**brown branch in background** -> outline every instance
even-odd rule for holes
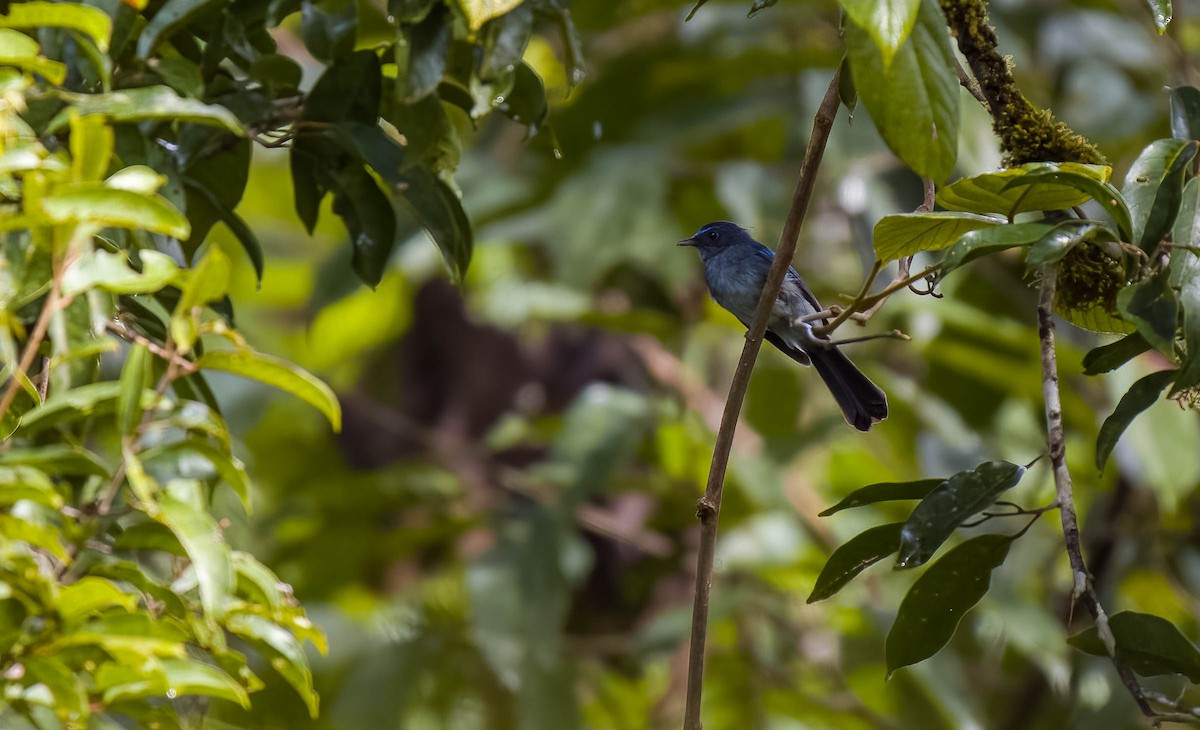
[[[1041,350],[1043,392],[1048,432],[1047,443],[1054,478],[1066,549],[1073,576],[1072,601],[1081,600],[1092,615],[1099,635],[1122,681],[1144,715],[1152,718],[1155,714],[1148,703],[1142,688],[1127,665],[1117,656],[1115,640],[1105,611],[1099,601],[1082,553],[1078,523],[1073,494],[1071,477],[1065,460],[1065,442],[1056,356],[1055,331],[1053,304],[1055,296],[1057,268],[1054,264],[1044,267],[1038,302],[1038,325]]]
[[[61,272],[53,278],[50,291],[20,360],[0,400],[0,420],[5,415],[15,399],[22,377],[26,377],[29,370],[46,335],[54,313],[70,303],[72,297],[62,297],[60,289]]]
[[[717,530],[725,475],[737,422],[754,364],[764,336],[769,316],[795,251],[799,234],[815,184],[815,179],[840,102],[838,92],[839,73],[835,71],[813,121],[813,126],[791,205],[771,268],[768,273],[729,391],[716,441],[705,493],[697,505],[697,515],[702,526],[697,561],[695,597],[692,618],[684,728],[688,730],[701,730],[700,713],[709,604]]]

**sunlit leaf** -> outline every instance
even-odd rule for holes
[[[949,642],[963,617],[986,593],[989,587],[992,571],[1003,563],[1014,538],[1006,535],[988,534],[969,540],[956,547],[927,569],[915,582],[902,602],[886,641],[886,661],[889,674],[902,667],[920,662],[932,656]]]
[[[864,105],[889,148],[919,175],[941,182],[951,173],[956,159],[959,118],[959,97],[954,58],[944,17],[933,0],[922,0],[910,35],[888,64],[870,33],[852,22],[845,25],[845,38],[856,87]]]
[[[74,295],[96,287],[115,294],[153,293],[173,282],[178,273],[178,268],[168,255],[152,250],[140,250],[141,272],[134,270],[124,255],[97,249],[85,253],[71,263],[63,274],[62,289],[65,294]]]
[[[851,22],[867,32],[878,46],[885,67],[889,66],[894,56],[908,38],[916,21],[921,0],[838,0]]]
[[[300,368],[288,362],[268,355],[247,350],[233,351],[208,351],[195,362],[200,369],[225,371],[262,382],[294,395],[309,403],[326,415],[335,432],[341,429],[341,411],[336,395],[324,382]]]
[[[117,423],[119,432],[126,435],[132,434],[139,425],[142,417],[141,396],[149,383],[151,355],[145,345],[138,343],[131,346],[121,373],[120,384],[121,388],[117,403]]]
[[[868,567],[896,552],[900,545],[900,536],[904,523],[891,523],[867,529],[835,550],[826,562],[806,603],[811,603],[829,598],[840,590],[856,576]]]
[[[280,588],[281,582],[274,572],[251,554],[234,550],[231,555],[237,581],[237,588],[240,593],[247,596],[255,602],[264,605],[272,611],[278,611],[283,605],[284,597]]]
[[[138,37],[137,52],[138,58],[144,60],[149,58],[159,43],[170,38],[172,34],[206,11],[225,5],[225,0],[167,0],[157,11]]]
[[[191,271],[177,303],[169,324],[171,336],[181,353],[190,352],[197,338],[197,330],[198,308],[225,296],[232,271],[232,264],[227,255],[218,247],[211,247]]]
[[[94,453],[80,446],[68,444],[47,444],[49,445],[23,448],[12,448],[0,454],[0,466],[26,466],[35,468],[47,474],[88,475],[108,476],[109,470]]]
[[[264,617],[246,614],[234,614],[227,619],[226,626],[229,631],[246,641],[269,660],[272,666],[296,691],[304,701],[312,717],[317,718],[319,706],[319,698],[313,687],[311,670],[302,646],[290,632]]]
[[[1087,201],[1093,194],[1078,189],[1074,182],[1081,178],[1099,186],[1106,181],[1111,167],[1073,163],[1031,163],[1022,166],[995,171],[959,179],[937,191],[937,202],[941,207],[951,210],[985,214],[990,213],[999,214],[1010,218],[1020,212],[1067,209]],[[1049,177],[1058,173],[1060,178]]]
[[[81,116],[76,114],[70,117],[70,144],[72,171],[72,179],[79,182],[92,182],[101,180],[107,174],[114,148],[114,137],[113,130],[100,115]],[[156,189],[144,192],[154,192]]]
[[[151,463],[160,460],[179,460],[199,457],[207,461],[239,498],[244,508],[250,513],[249,479],[244,464],[225,448],[214,444],[206,439],[193,437],[148,449],[140,455],[144,462]]]
[[[1004,461],[989,461],[981,464],[973,470],[960,472],[950,477],[926,496],[913,511],[904,526],[896,568],[911,568],[924,564],[964,521],[994,503],[1000,494],[1016,485],[1024,474],[1025,467]]]
[[[69,625],[80,622],[89,617],[114,607],[129,611],[134,610],[138,602],[135,596],[122,590],[110,580],[103,578],[89,575],[61,588],[59,594],[58,611],[64,622]]]
[[[1003,225],[979,230],[969,231],[961,236],[957,242],[947,250],[940,263],[938,277],[942,278],[963,265],[976,259],[1015,247],[1033,245],[1052,232],[1052,226],[1044,223],[1021,223]]]
[[[8,6],[6,13],[0,16],[0,28],[11,28],[31,30],[39,30],[45,28],[62,28],[77,31],[88,36],[100,51],[107,51],[112,27],[112,22],[108,14],[99,8],[79,3],[46,2],[35,1],[13,3]]]
[[[1164,370],[1147,375],[1135,382],[1121,399],[1114,411],[1104,422],[1100,430],[1096,447],[1096,467],[1102,469],[1121,435],[1137,415],[1149,408],[1158,400],[1162,392],[1178,375],[1177,370]]]
[[[852,492],[835,505],[821,512],[818,516],[828,516],[842,510],[887,501],[922,499],[936,487],[944,482],[944,479],[935,478],[906,482],[889,482],[867,485]]]
[[[149,195],[107,187],[101,183],[77,183],[57,187],[40,201],[42,211],[54,223],[92,223],[97,225],[145,230],[178,238],[186,238],[190,229],[188,221],[170,202],[158,195]]]
[[[873,235],[875,251],[878,258],[885,262],[916,254],[920,252],[941,250],[952,246],[967,232],[996,226],[1006,223],[1003,219],[975,214],[955,212],[935,212],[931,213],[898,214],[885,216],[876,224]]]
[[[468,21],[469,29],[473,32],[477,31],[488,21],[511,11],[521,4],[521,0],[455,0]]]
[[[168,692],[179,695],[200,695],[214,697],[237,703],[246,709],[250,709],[250,701],[246,690],[231,677],[219,668],[191,660],[179,659],[163,659],[161,664],[168,686]]]
[[[153,121],[172,122],[183,121],[218,126],[233,134],[241,135],[245,132],[241,123],[234,114],[225,107],[179,96],[174,90],[166,86],[149,86],[121,90],[100,94],[77,94],[59,91],[57,95],[70,105],[57,115],[48,125],[48,131],[54,132],[67,125],[71,108],[82,115],[95,114],[103,115],[117,123]]]
[[[49,477],[42,471],[31,466],[22,465],[18,466],[0,466],[0,505],[10,505],[19,500],[27,500],[54,509],[60,508],[63,504],[63,498],[55,489]]]
[[[1146,0],[1153,16],[1154,23],[1159,35],[1165,34],[1167,27],[1171,21],[1173,13],[1172,6],[1172,0]]]
[[[167,494],[158,495],[158,511],[155,517],[173,532],[186,551],[197,574],[201,599],[206,614],[218,619],[224,615],[226,602],[233,591],[234,579],[229,549],[222,536],[221,530],[211,515]]]
[[[1185,174],[1200,148],[1200,142],[1191,140],[1159,139],[1147,146],[1134,162],[1126,176],[1122,193],[1129,207],[1132,221],[1133,242],[1149,253],[1155,248],[1172,226],[1180,206]]]

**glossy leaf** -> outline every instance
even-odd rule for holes
[[[1096,468],[1102,470],[1108,458],[1120,437],[1135,418],[1158,400],[1162,392],[1178,375],[1177,370],[1164,370],[1147,375],[1135,382],[1121,399],[1113,412],[1102,424],[1097,440],[1096,451]]]
[[[1136,326],[1137,331],[1156,349],[1169,357],[1173,357],[1175,335],[1177,328],[1177,305],[1174,293],[1170,286],[1168,270],[1163,270],[1149,279],[1124,288],[1118,293],[1117,302],[1119,310],[1123,317]]]
[[[231,555],[237,581],[237,588],[239,592],[255,602],[264,605],[272,612],[280,610],[284,603],[284,595],[280,589],[281,581],[270,569],[251,554],[234,550]]]
[[[52,393],[44,404],[25,413],[21,422],[21,428],[30,433],[74,420],[110,413],[114,410],[119,388],[118,382],[101,382],[82,385],[65,392]],[[146,393],[144,397],[152,397],[154,393]]]
[[[423,21],[401,31],[406,34],[407,59],[396,59],[403,62],[403,76],[397,78],[397,98],[404,103],[411,103],[426,97],[437,89],[445,73],[449,47],[453,35],[449,7],[437,3]],[[397,54],[402,49],[398,43]]]
[[[319,379],[295,365],[268,355],[247,350],[233,351],[208,351],[196,361],[198,367],[205,370],[220,370],[256,380],[280,389],[304,400],[325,414],[335,432],[341,429],[341,410],[337,399],[332,390]]]
[[[1171,286],[1176,290],[1186,353],[1181,365],[1179,374],[1168,397],[1174,396],[1184,390],[1200,384],[1200,255],[1193,249],[1178,247],[1172,250],[1169,265]],[[1185,187],[1182,204],[1171,237],[1176,244],[1194,247],[1200,245],[1200,229],[1197,225],[1197,214],[1200,210],[1200,178],[1192,178]]]
[[[1200,652],[1172,622],[1158,616],[1130,611],[1123,611],[1109,616],[1109,626],[1116,644],[1117,656],[1137,673],[1144,676],[1184,675],[1193,683],[1200,683]],[[1096,656],[1108,656],[1107,650],[1095,626],[1068,638],[1068,643],[1086,653]]]
[[[343,56],[353,51],[358,23],[356,4],[353,0],[345,0],[337,11],[327,11],[311,0],[305,0],[302,4],[302,26],[305,45],[313,56],[326,63]]]
[[[163,492],[157,497],[158,511],[155,518],[171,530],[185,550],[197,575],[201,601],[206,614],[219,620],[225,613],[225,605],[234,588],[234,578],[229,549],[224,541],[219,527],[211,515]]]
[[[440,250],[451,271],[460,279],[465,276],[473,251],[473,236],[471,226],[459,198],[449,186],[425,168],[411,168],[404,173],[406,185],[401,192],[402,199],[424,227]]]
[[[1084,375],[1096,375],[1112,371],[1151,348],[1150,344],[1139,334],[1135,332],[1120,339],[1108,345],[1098,347],[1088,352],[1083,359]]]
[[[910,35],[888,64],[870,33],[854,23],[848,23],[845,28],[846,44],[856,86],[861,100],[889,148],[919,175],[941,183],[951,173],[956,159],[959,118],[958,85],[948,31],[941,12],[934,0],[922,0]]]
[[[806,603],[811,603],[829,598],[839,591],[861,572],[872,565],[896,552],[900,544],[900,533],[905,523],[890,523],[865,530],[835,550],[826,562]]]
[[[223,222],[240,243],[250,260],[255,272],[257,280],[261,282],[265,267],[264,256],[260,242],[254,232],[239,215],[226,205],[220,198],[207,188],[189,178],[185,181],[185,185],[189,191],[204,198],[216,213],[218,219]]]
[[[158,10],[146,25],[138,39],[137,53],[138,59],[147,60],[160,43],[170,38],[172,34],[207,11],[222,7],[227,0],[167,0]]]
[[[1023,194],[1017,212],[1025,210],[1056,210],[1055,205],[1066,202],[1071,198],[1063,197],[1052,197],[1065,187],[1072,188],[1096,202],[1111,216],[1124,241],[1133,238],[1131,215],[1123,196],[1106,178],[1112,169],[1106,166],[1080,165],[1072,163],[1063,163],[1056,165],[1049,163],[1035,163],[1025,166],[1027,173],[1006,183],[1005,192]],[[1036,203],[1038,207],[1025,207],[1029,203]]]
[[[223,297],[227,291],[231,274],[232,265],[227,255],[220,248],[214,247],[208,250],[204,256],[191,271],[173,312],[169,326],[171,335],[181,354],[190,352],[197,338],[197,309]]]
[[[117,402],[117,430],[124,435],[132,435],[140,424],[142,416],[141,397],[148,384],[150,374],[151,354],[145,345],[138,343],[131,346],[123,367],[120,380],[120,391]]]
[[[949,642],[963,617],[987,592],[993,570],[1003,564],[1014,537],[990,534],[971,539],[956,547],[927,569],[916,581],[902,602],[886,641],[886,661],[889,674],[902,667],[920,662],[932,656]]]
[[[989,461],[981,464],[973,470],[960,472],[947,479],[920,502],[906,521],[901,537],[897,568],[911,568],[924,564],[964,521],[993,504],[1000,495],[1017,484],[1026,471],[1025,467],[1004,461]]]
[[[73,224],[90,223],[95,225],[145,230],[178,238],[186,238],[190,229],[188,221],[170,202],[158,195],[149,195],[107,187],[101,183],[75,183],[56,187],[52,193],[41,199],[41,207],[47,218],[55,223]]]
[[[40,55],[40,47],[36,41],[19,31],[0,27],[0,61],[4,66],[21,69],[27,72],[45,77],[48,82],[55,85],[63,84],[67,74],[67,65]]]
[[[114,148],[114,136],[111,127],[107,125],[103,117],[97,115],[89,116],[76,115],[70,119],[70,143],[72,174],[72,180],[82,182],[95,182],[104,178],[109,168]]]
[[[60,508],[64,502],[63,498],[55,489],[53,484],[44,472],[31,466],[16,465],[12,466],[0,466],[0,505],[11,505],[20,500],[27,500],[54,509]]]
[[[82,447],[68,444],[53,444],[49,445],[24,448],[12,448],[0,454],[0,466],[26,466],[35,468],[47,474],[86,475],[107,476],[110,471],[95,454]]]
[[[66,624],[75,624],[114,607],[129,611],[136,610],[137,598],[133,595],[122,590],[110,580],[100,577],[87,575],[60,589],[58,599],[58,613]]]
[[[269,660],[271,664],[297,692],[305,702],[312,718],[318,717],[319,699],[313,687],[311,670],[302,647],[293,634],[263,616],[244,614],[236,614],[229,617],[226,626],[234,634],[246,641]]]
[[[1004,219],[961,212],[935,212],[929,213],[898,214],[885,216],[876,224],[873,235],[875,252],[879,259],[886,262],[913,255],[920,252],[941,250],[951,247],[965,234],[971,231],[993,227],[1005,223]]]
[[[967,263],[976,259],[1015,247],[1033,245],[1051,233],[1053,229],[1050,225],[1042,223],[1022,223],[1003,225],[964,233],[957,242],[947,250],[940,263],[938,277],[943,278],[951,272]]]
[[[1171,126],[1173,137],[1178,140],[1200,140],[1200,89],[1189,86],[1180,86],[1173,89],[1170,96],[1170,110]]]
[[[1132,222],[1133,242],[1149,253],[1170,230],[1180,206],[1185,174],[1200,148],[1200,142],[1161,138],[1145,148],[1127,173],[1122,193],[1129,206]]]
[[[141,658],[152,656],[159,657],[183,657],[185,653],[185,642],[188,638],[186,632],[174,623],[153,620],[150,616],[144,613],[114,614],[109,613],[96,620],[85,623],[64,635],[62,641],[65,646],[94,645],[119,656],[135,655]]]
[[[1117,234],[1103,224],[1085,220],[1068,220],[1056,225],[1031,246],[1026,255],[1027,266],[1034,267],[1061,261],[1075,246],[1085,242],[1110,242],[1115,243],[1119,241]]]
[[[521,4],[522,0],[455,0],[466,18],[471,32],[476,32],[488,21],[510,12]]]
[[[141,454],[142,460],[150,464],[158,460],[201,458],[207,461],[224,482],[231,488],[241,501],[244,509],[250,512],[249,478],[243,462],[234,456],[225,448],[216,445],[206,439],[193,437],[148,449]]]
[[[69,103],[69,107],[58,114],[48,125],[48,131],[53,132],[66,126],[71,108],[82,115],[101,114],[117,123],[129,123],[149,121],[174,122],[190,122],[220,127],[231,133],[238,135],[244,134],[243,126],[236,116],[225,107],[179,96],[174,90],[166,86],[153,86],[133,88],[101,94],[73,94],[62,92],[58,95]]]
[[[1167,27],[1171,21],[1173,13],[1172,6],[1172,0],[1146,0],[1152,14],[1156,29],[1160,35],[1165,34]]]
[[[95,288],[115,294],[135,294],[156,292],[174,281],[179,269],[168,255],[152,250],[140,250],[141,272],[135,271],[123,255],[109,252],[102,249],[97,249],[86,253],[70,263],[63,275],[62,288],[63,294],[74,295]]]
[[[959,179],[939,190],[936,197],[938,205],[949,210],[986,214],[990,213],[999,214],[1009,218],[1021,212],[1067,209],[1085,202],[1095,195],[1096,188],[1101,190],[1112,169],[1106,166],[1064,162],[1060,163],[1033,163]],[[1089,190],[1081,190],[1080,185],[1096,186]]]
[[[79,3],[69,3],[33,1],[13,3],[7,6],[6,12],[0,16],[0,28],[11,28],[37,31],[44,28],[60,28],[77,31],[89,37],[100,51],[107,51],[112,30],[112,21],[107,13],[98,8]]]
[[[946,480],[934,478],[907,482],[890,482],[871,484],[855,490],[833,506],[821,512],[818,516],[829,516],[842,510],[888,501],[922,499],[931,491]]]
[[[353,249],[352,266],[363,281],[374,288],[379,283],[396,239],[396,222],[391,200],[384,194],[375,180],[362,166],[348,165],[333,175],[334,200],[333,211],[343,219],[350,236]]]
[[[889,66],[893,57],[908,38],[916,21],[921,0],[838,0],[851,22],[868,33],[879,49],[885,67]]]
[[[217,667],[186,659],[163,659],[161,665],[166,678],[169,693],[180,695],[200,695],[224,699],[238,704],[245,709],[250,709],[250,700],[245,688],[236,682],[233,678]]]

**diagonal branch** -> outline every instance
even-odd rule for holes
[[[1097,596],[1083,556],[1070,474],[1065,461],[1065,443],[1056,356],[1053,304],[1055,296],[1057,268],[1054,264],[1044,267],[1038,303],[1038,319],[1041,348],[1043,391],[1048,431],[1048,447],[1055,483],[1065,542],[1074,581],[1072,600],[1081,600],[1094,618],[1097,630],[1122,681],[1145,716],[1154,717],[1155,713],[1147,702],[1144,692],[1131,670],[1116,654],[1116,643],[1106,613]]]
[[[684,730],[701,730],[700,711],[709,604],[717,529],[725,475],[737,422],[754,364],[764,336],[770,313],[792,259],[826,145],[839,105],[838,85],[839,74],[836,70],[816,114],[796,187],[772,266],[768,273],[729,391],[717,436],[705,493],[697,505],[697,516],[701,524],[701,535],[697,559],[696,584],[691,630]]]

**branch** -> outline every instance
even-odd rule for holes
[[[701,730],[700,712],[707,626],[716,537],[724,480],[739,413],[747,390],[750,376],[766,330],[768,319],[795,251],[801,226],[806,213],[826,144],[839,107],[838,83],[840,74],[835,71],[816,114],[791,205],[774,259],[763,287],[730,388],[717,435],[705,493],[697,505],[697,516],[702,526],[697,559],[695,598],[692,617],[684,727],[688,730]]]
[[[14,400],[22,378],[26,376],[47,332],[54,313],[69,303],[72,297],[62,297],[60,289],[60,275],[56,273],[50,291],[21,358],[0,401],[0,420],[4,417]]]
[[[1098,599],[1083,557],[1070,473],[1067,468],[1065,454],[1065,443],[1056,356],[1053,304],[1055,296],[1057,268],[1054,264],[1044,267],[1038,303],[1038,320],[1041,351],[1043,391],[1048,432],[1047,439],[1064,536],[1065,545],[1074,579],[1072,601],[1081,599],[1094,618],[1097,631],[1122,681],[1145,716],[1154,717],[1155,713],[1148,704],[1143,690],[1130,669],[1116,654],[1116,643],[1109,624],[1107,615]]]

